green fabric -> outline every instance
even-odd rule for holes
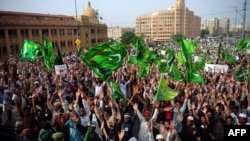
[[[23,40],[23,44],[21,50],[20,58],[23,60],[35,61],[39,56],[39,54],[42,56],[41,48],[44,48],[41,46],[43,45],[35,41],[27,40]]]
[[[104,80],[106,80],[108,76],[110,76],[111,73],[119,68],[123,65],[123,59],[126,55],[126,52],[124,48],[119,48],[119,47],[115,49],[110,47],[111,46],[107,43],[102,43],[104,44],[101,44],[91,48],[87,53],[83,55],[81,59],[82,59],[87,66],[91,68],[90,69],[94,71],[96,75]]]
[[[172,78],[177,81],[183,81],[183,76],[181,72],[179,70],[175,63],[172,63],[170,69],[168,73],[168,77],[169,76]]]
[[[53,51],[53,49],[52,42],[47,39],[48,38],[42,37],[43,43],[44,50],[43,48],[44,56],[44,61],[45,65],[48,70],[52,69],[54,67],[55,59],[56,61],[56,56]]]
[[[234,51],[238,52],[244,49],[250,49],[250,38],[248,38],[241,40],[237,45],[236,50]]]
[[[114,81],[110,81],[110,85],[112,90],[112,95],[113,99],[118,100],[116,99],[120,99],[124,105],[126,102],[126,97],[125,99],[124,95],[121,90],[119,85],[115,82]]]
[[[237,71],[235,75],[235,76],[237,80],[237,81],[242,82],[244,81],[244,68],[241,64]]]
[[[83,141],[90,141],[90,139],[91,127],[88,127],[87,131],[84,136]]]
[[[227,62],[231,64],[235,64],[236,62],[236,61],[235,57],[233,57],[228,49],[225,51],[225,58]]]
[[[57,47],[57,51],[56,58],[54,64],[55,65],[60,65],[64,64],[63,58],[62,57],[61,52],[59,47]]]
[[[161,78],[159,83],[157,92],[155,96],[156,99],[158,100],[169,101],[175,98],[179,93],[179,92],[174,90],[169,87],[165,79],[163,78]]]
[[[169,63],[172,63],[174,59],[174,56],[175,52],[173,48],[169,48],[167,51],[167,60],[165,60]]]
[[[168,73],[170,68],[169,65],[169,63],[165,62],[159,62],[158,65],[158,69],[160,73]]]
[[[187,82],[193,82],[202,83],[204,82],[203,79],[198,73],[197,69],[193,68],[193,64],[192,60],[191,55],[188,50],[188,48],[192,48],[192,46],[190,42],[182,38],[181,40],[181,44],[182,54],[183,54],[185,59],[186,73],[186,78]]]

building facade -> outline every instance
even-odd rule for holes
[[[108,27],[108,38],[112,38],[118,41],[122,40],[121,39],[121,36],[126,32],[134,32],[134,28],[124,28],[117,26],[115,27]]]
[[[107,26],[98,22],[98,16],[89,3],[88,7],[83,10],[83,15],[74,16],[58,15],[44,14],[30,13],[18,12],[4,11],[0,11],[0,56],[1,60],[6,59],[10,55],[19,56],[22,46],[23,40],[26,39],[41,42],[43,36],[52,42],[54,48],[58,46],[62,53],[75,51],[77,50],[75,42],[78,38],[81,42],[80,47],[85,48],[90,48],[100,43],[108,40],[107,35]]]
[[[230,24],[230,19],[228,18],[223,18],[219,19],[219,27],[222,31],[223,32],[219,34],[227,34],[229,32]]]
[[[146,41],[153,42],[162,42],[169,41],[171,40],[171,36],[175,34],[181,34],[187,37],[188,38],[194,38],[200,35],[201,18],[198,16],[194,14],[194,12],[189,10],[185,5],[185,0],[176,0],[174,6],[166,10],[162,10],[155,12],[152,14],[147,14],[140,16],[136,17],[136,21],[135,32],[137,36],[145,37]]]
[[[121,27],[117,26],[115,27],[108,27],[108,38],[112,38],[116,40],[120,41],[121,37],[123,33],[123,31]]]

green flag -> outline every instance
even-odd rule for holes
[[[90,141],[90,134],[92,129],[91,128],[93,127],[88,127],[87,131],[84,136],[83,141]]]
[[[46,68],[50,70],[50,69],[54,67],[55,59],[56,61],[56,56],[53,51],[53,47],[52,42],[47,39],[48,38],[42,37],[43,43],[43,48],[44,46],[43,51],[44,57],[44,61]]]
[[[55,65],[60,65],[64,64],[64,63],[61,53],[59,46],[58,45],[57,50],[56,58],[54,64]]]
[[[140,65],[139,72],[138,71],[139,78],[144,77],[149,75],[150,71],[150,64],[148,63],[144,63],[146,64]]]
[[[76,56],[79,57],[82,55],[82,47],[80,47],[77,52]]]
[[[192,44],[188,41],[182,38],[181,41],[181,45],[182,53],[184,56],[185,60],[186,72],[186,76],[187,82],[194,82],[203,83],[203,80],[201,76],[200,76],[195,68],[193,68],[193,64],[192,60],[191,55],[188,50],[188,48],[193,48],[189,46]],[[196,78],[198,77],[199,79]]]
[[[167,51],[167,62],[170,63],[174,60],[174,56],[175,52],[173,48],[169,48]]]
[[[169,101],[175,98],[179,93],[179,92],[174,90],[169,87],[165,79],[161,77],[158,87],[157,93],[156,93],[155,97],[158,101],[159,100]]]
[[[170,69],[168,73],[168,77],[169,76],[175,80],[179,81],[183,81],[183,76],[181,72],[179,70],[175,63],[172,63]]]
[[[168,73],[169,71],[169,67],[170,69],[169,64],[170,63],[164,62],[159,61],[158,64],[158,69],[160,73]]]
[[[134,56],[128,55],[128,63],[131,64],[137,64],[137,61],[136,56]]]
[[[250,49],[250,38],[248,38],[241,40],[238,44],[236,50],[236,52],[238,52],[244,49]]]
[[[42,47],[43,49],[42,44],[39,43],[34,41],[28,40],[23,40],[23,44],[21,50],[20,58],[23,60],[27,60],[34,61],[36,60],[38,56],[42,56],[41,49]]]
[[[117,48],[115,49],[110,47],[109,44],[105,43],[101,44],[91,48],[87,53],[82,56],[82,59],[88,67],[94,71],[96,75],[104,80],[106,80],[109,75],[114,71],[121,67],[123,64],[123,59],[126,55],[126,52],[124,48]]]
[[[242,82],[244,81],[244,68],[241,64],[237,71],[235,75],[235,76],[237,80],[237,81]]]
[[[113,99],[117,100],[118,99],[122,100],[122,103],[125,104],[126,103],[126,99],[120,88],[120,87],[116,82],[112,81],[110,81],[111,91],[112,89],[112,95]]]
[[[235,57],[233,57],[228,49],[225,51],[225,58],[228,63],[232,64],[236,63],[236,61]]]
[[[184,56],[181,50],[179,50],[177,54],[177,58],[178,66],[180,66],[184,64],[185,62]]]

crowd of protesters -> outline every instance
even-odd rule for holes
[[[178,96],[170,101],[159,101],[154,99],[161,75],[155,63],[151,67],[150,73],[147,77],[138,78],[138,66],[126,63],[109,77],[109,79],[117,82],[127,100],[124,104],[121,99],[113,99],[112,94],[111,87],[109,83],[98,78],[75,54],[71,53],[64,56],[64,63],[67,64],[68,70],[67,75],[56,75],[54,69],[47,70],[42,60],[37,60],[33,62],[20,60],[16,57],[11,56],[7,61],[1,62],[0,75],[1,75],[0,88],[1,111],[0,140],[35,141],[82,141],[90,132],[89,141],[189,141],[223,141],[224,135],[223,131],[224,125],[248,125],[250,122],[250,105],[249,86],[248,81],[240,82],[237,81],[234,74],[241,63],[249,69],[250,59],[243,53],[237,55],[237,63],[233,64],[228,64],[225,61],[213,62],[218,64],[230,65],[227,72],[202,71],[201,73],[205,81],[201,84],[195,83],[188,83],[176,81],[165,75],[164,76],[171,88],[179,91]],[[216,57],[216,48],[209,53]],[[205,50],[210,50],[204,47]]]

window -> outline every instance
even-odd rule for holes
[[[59,31],[61,36],[64,35],[64,29],[60,29]]]
[[[51,29],[51,34],[52,36],[56,36],[57,34],[57,30],[55,29]]]
[[[11,38],[17,38],[17,30],[8,30],[8,36]]]
[[[68,47],[73,47],[73,42],[72,41],[68,41]]]
[[[26,29],[21,29],[21,37],[25,37],[25,38],[29,36],[28,34],[28,30]]]
[[[39,30],[37,29],[32,29],[32,36],[34,37],[38,37],[39,35]]]
[[[72,30],[71,29],[67,29],[67,35],[72,35]]]
[[[65,42],[66,41],[61,41],[60,44],[60,48],[65,48],[66,47],[65,44],[66,46]]]
[[[48,29],[42,29],[42,35],[44,36],[48,36],[49,32]]]
[[[4,30],[0,30],[0,39],[4,39],[5,37]]]
[[[15,46],[14,45],[10,45],[10,52],[11,54],[15,54]]]

